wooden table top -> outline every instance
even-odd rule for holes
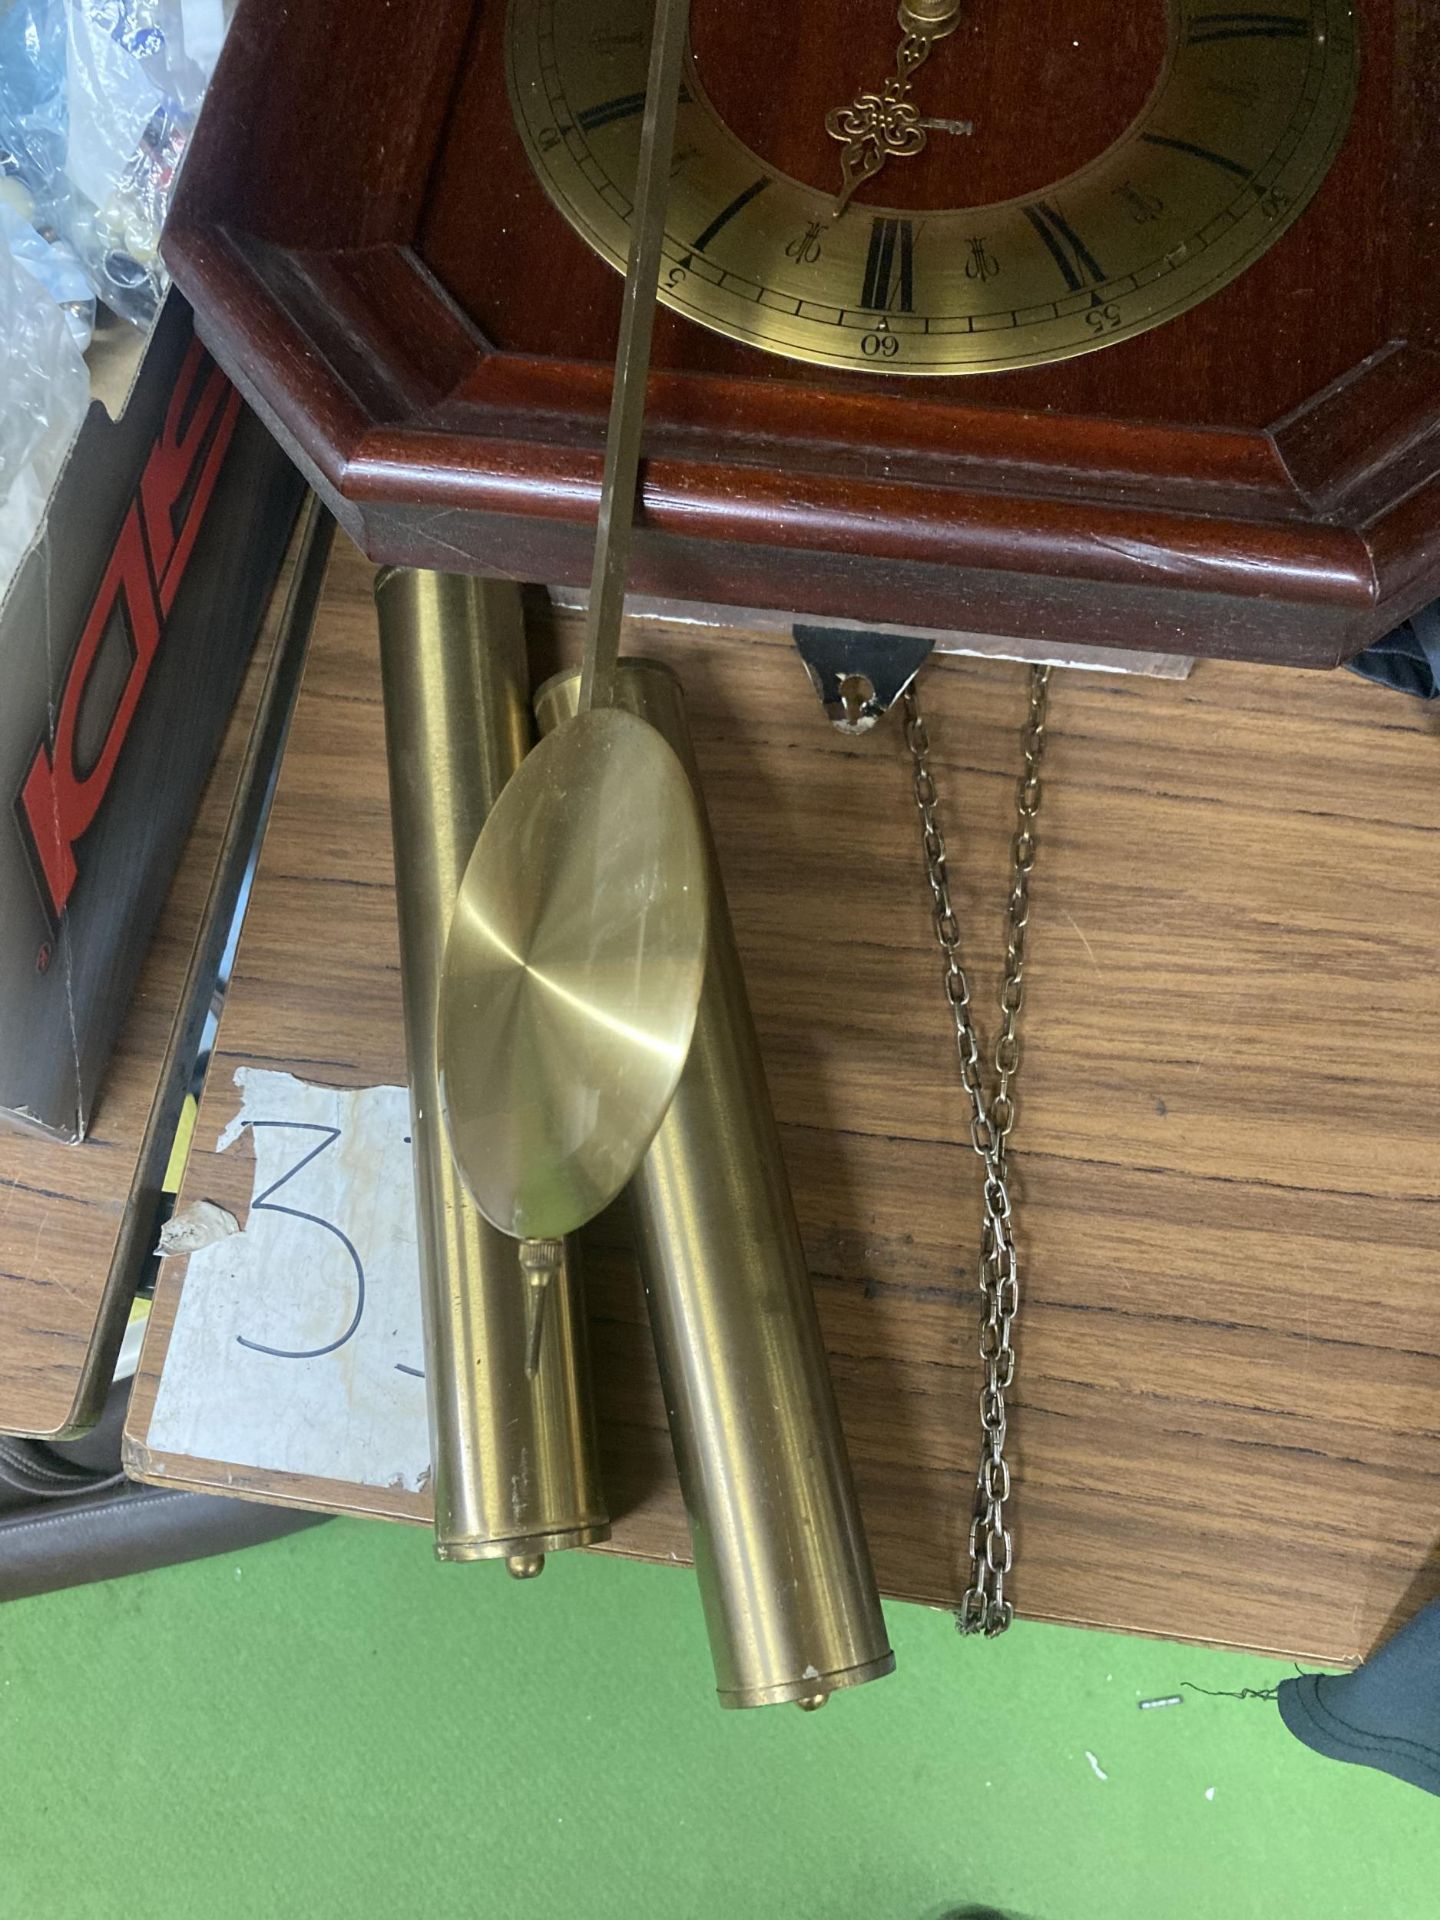
[[[1354,679],[1202,662],[1186,683],[1058,672],[1036,875],[1020,1113],[1015,1139],[1024,1281],[1014,1425],[1018,1608],[1031,1616],[1349,1662],[1440,1589],[1440,714]],[[977,1442],[976,1266],[980,1197],[931,934],[903,741],[894,721],[857,740],[830,729],[793,653],[773,637],[649,625],[627,645],[671,661],[684,678],[704,783],[882,1589],[935,1604],[957,1599]],[[182,1197],[211,1197],[245,1217],[250,1147],[211,1151],[237,1106],[233,1070],[259,1064],[341,1087],[402,1082],[404,1063],[371,572],[350,548],[336,552]],[[922,681],[979,1018],[992,1029],[1024,671],[1004,663],[943,660]],[[609,1216],[590,1235],[591,1338],[616,1552],[689,1558],[641,1298],[617,1222]],[[147,1424],[185,1270],[173,1260],[163,1274],[131,1418],[131,1469],[156,1479],[403,1519],[427,1519],[427,1498],[151,1453]],[[563,617],[537,638],[540,671],[574,631]]]
[[[54,1437],[94,1419],[107,1389],[133,1295],[153,1243],[156,1168],[163,1171],[171,1144],[153,1128],[158,1094],[173,1068],[172,1032],[236,791],[251,745],[251,730],[273,653],[290,567],[286,562],[159,919],[83,1144],[73,1146],[0,1126],[0,1432]]]

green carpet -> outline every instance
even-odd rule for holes
[[[490,1567],[438,1568],[422,1533],[340,1522],[245,1555],[0,1608],[0,1915],[6,1920],[272,1916],[563,1916],[597,1920],[932,1920],[992,1910],[1033,1920],[1245,1920],[1257,1916],[1430,1920],[1440,1899],[1440,1804],[1413,1788],[1311,1755],[1284,1732],[1273,1705],[1184,1694],[1184,1705],[1140,1712],[1136,1700],[1202,1687],[1268,1687],[1287,1670],[1268,1662],[1151,1642],[1021,1625],[1001,1644],[960,1643],[946,1617],[898,1605],[889,1612],[900,1672],[808,1716],[786,1708],[729,1715],[716,1708],[690,1574],[571,1554],[526,1587]]]

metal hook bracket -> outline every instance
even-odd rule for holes
[[[935,646],[933,637],[846,627],[796,625],[792,628],[794,642],[813,685],[835,727],[844,734],[855,735],[869,731],[900,699]]]

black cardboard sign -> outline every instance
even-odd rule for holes
[[[186,303],[173,294],[161,314],[120,420],[93,404],[50,503],[45,529],[0,610],[0,1119],[75,1141],[83,1137],[117,1031],[254,643],[304,485],[195,338]]]

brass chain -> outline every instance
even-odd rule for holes
[[[922,844],[932,901],[932,924],[942,956],[944,990],[952,1019],[962,1084],[970,1101],[970,1141],[984,1168],[982,1241],[980,1265],[982,1308],[979,1349],[985,1372],[979,1401],[982,1443],[968,1547],[971,1572],[956,1620],[961,1633],[1000,1634],[1012,1623],[1015,1608],[1004,1592],[1015,1554],[1006,1511],[1012,1488],[1006,1453],[1007,1397],[1015,1375],[1014,1327],[1019,1307],[1019,1275],[1012,1199],[1007,1181],[1007,1144],[1016,1119],[1015,1087],[1020,1061],[1018,1022],[1022,1006],[1030,909],[1029,890],[1036,850],[1035,824],[1041,800],[1040,763],[1044,752],[1050,667],[1030,668],[1029,709],[1021,740],[1024,767],[1016,787],[1017,828],[1011,844],[1011,886],[1008,904],[1005,972],[1000,994],[1001,1021],[994,1054],[994,1090],[987,1097],[967,978],[959,956],[960,929],[950,896],[945,842],[936,817],[938,795],[929,765],[930,741],[913,684],[904,695],[905,740],[912,759],[914,795],[922,826]]]

